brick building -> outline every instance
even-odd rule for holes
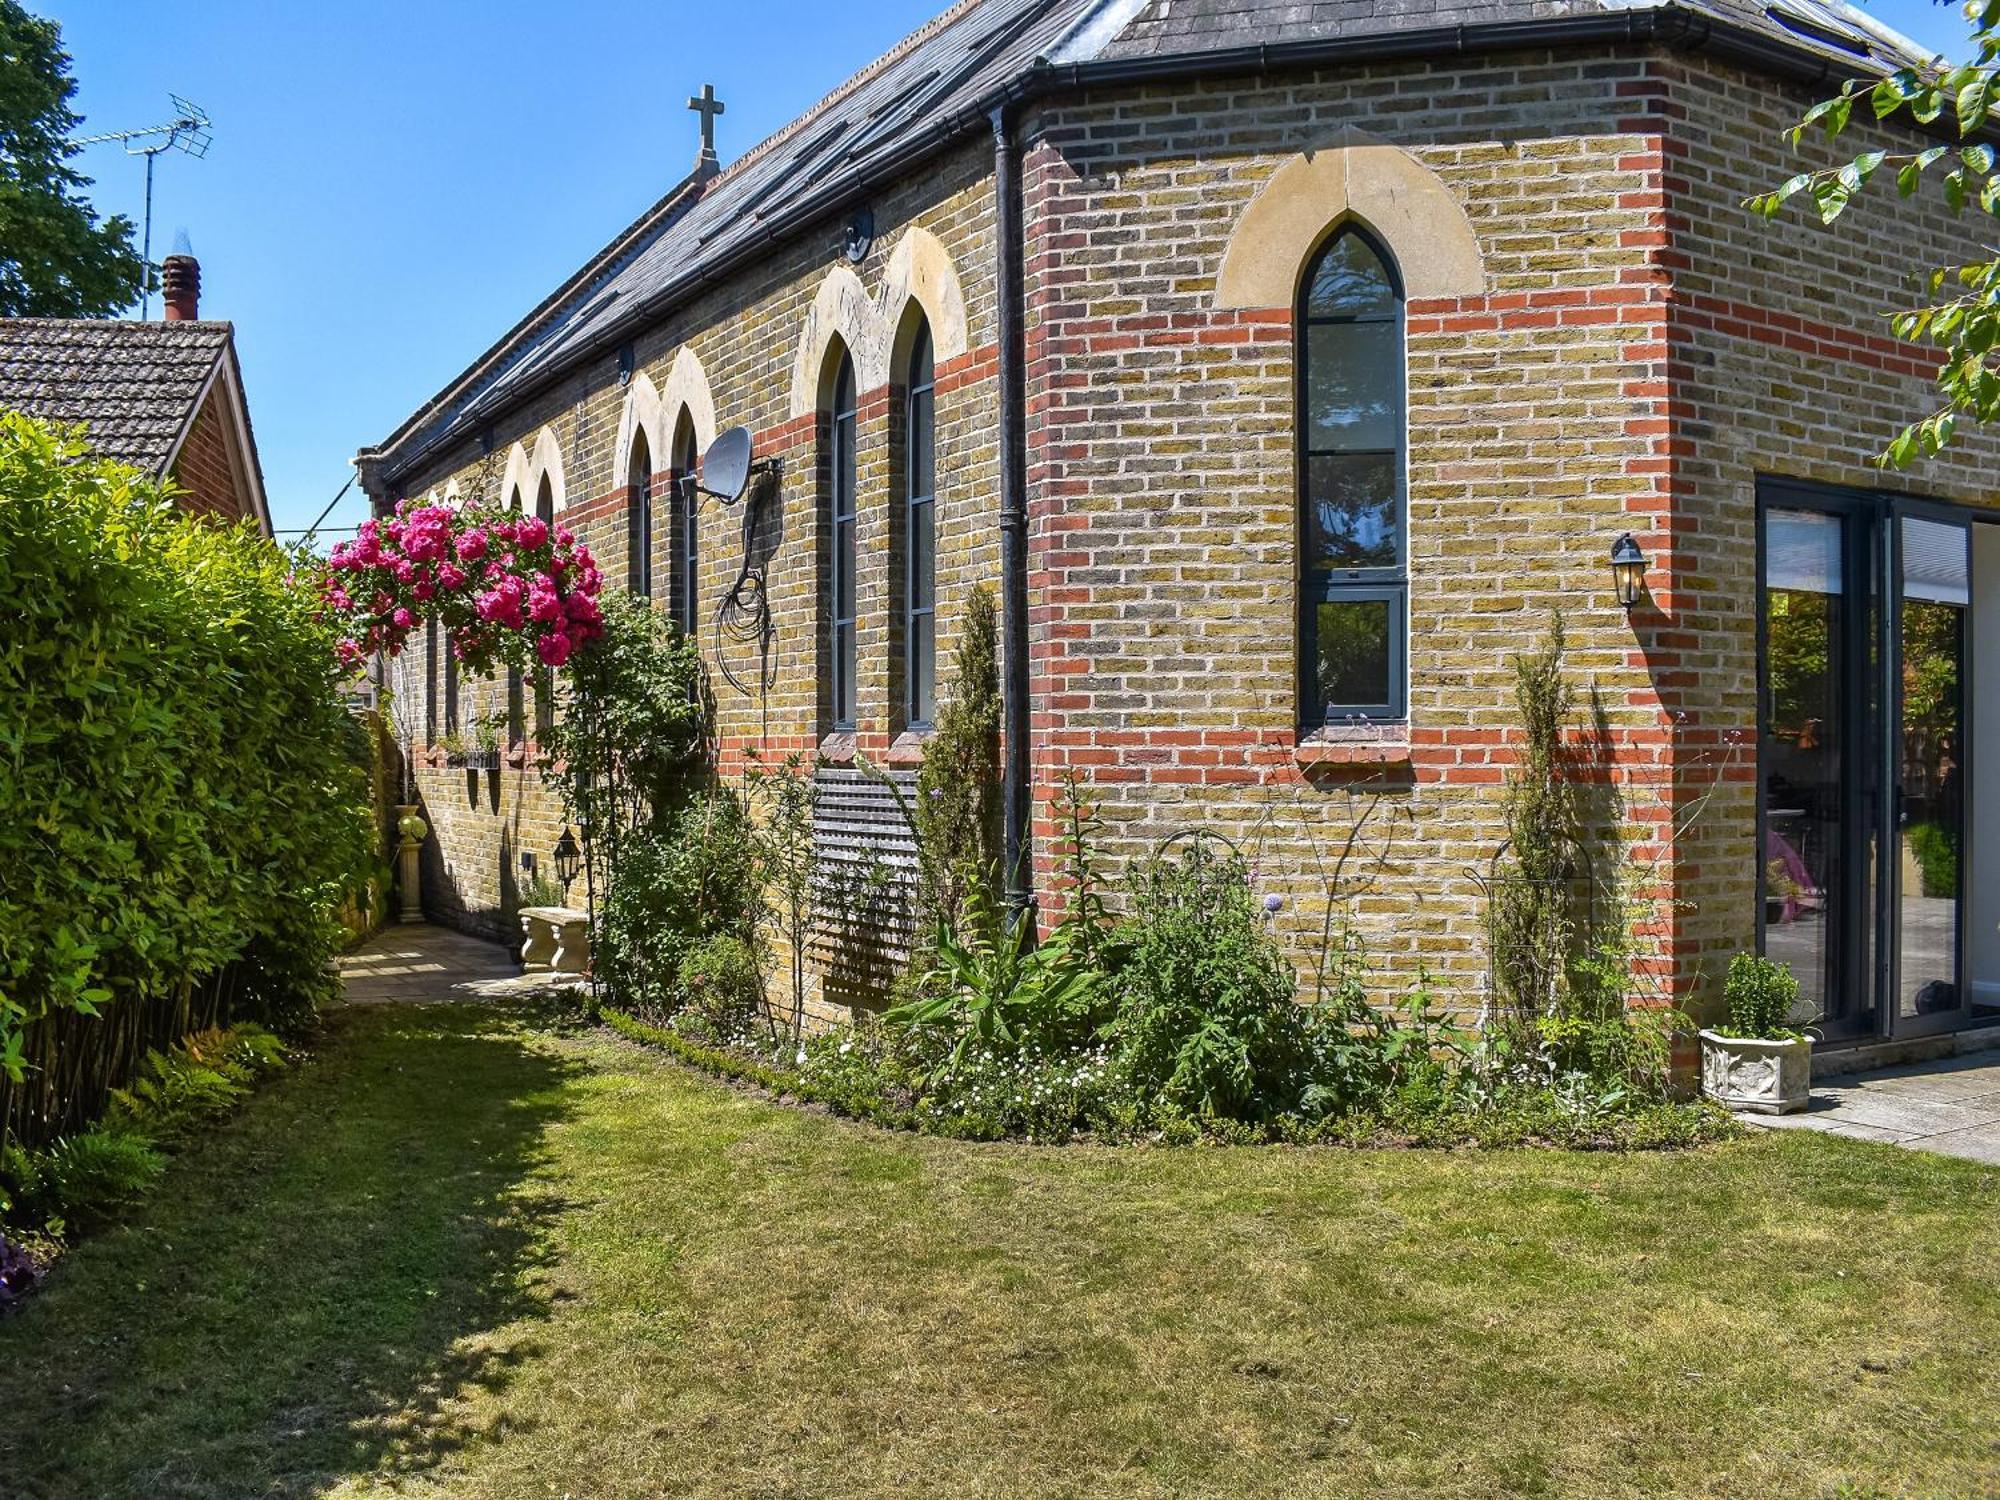
[[[229,521],[252,519],[267,536],[271,534],[269,511],[234,344],[233,323],[199,319],[200,266],[191,255],[175,254],[163,262],[164,316],[162,321],[32,318],[0,319],[0,406],[48,421],[86,424],[88,441],[98,453],[180,486],[185,509]]]
[[[1893,478],[1871,459],[1931,398],[1932,361],[1884,331],[1915,270],[1971,248],[1942,207],[1863,202],[1830,233],[1797,218],[1767,227],[1741,205],[1798,167],[1780,131],[1843,78],[1896,66],[1912,46],[1846,6],[1802,0],[1596,5],[1547,0],[1384,7],[1359,0],[967,0],[724,171],[710,157],[358,465],[379,508],[407,496],[481,496],[560,513],[618,577],[689,620],[716,675],[723,757],[818,753],[849,837],[879,813],[852,757],[904,765],[920,747],[968,588],[991,581],[1003,602],[1011,835],[1051,904],[1054,793],[1073,770],[1102,802],[1108,851],[1128,863],[1192,827],[1235,839],[1278,906],[1273,922],[1310,978],[1350,922],[1385,993],[1427,971],[1468,1007],[1486,982],[1482,884],[1500,852],[1504,774],[1519,742],[1512,667],[1563,611],[1602,874],[1646,895],[1642,968],[1654,993],[1703,1005],[1730,953],[1760,945],[1792,961],[1837,1041],[1969,1027],[2000,1009],[2000,797],[1973,798],[2000,747],[2000,670],[1971,644],[2000,624],[2000,536],[1987,435]],[[560,830],[517,715],[499,772],[471,777],[420,753],[434,827],[426,901],[438,918],[500,932],[523,853],[545,855]],[[770,630],[747,638],[717,611],[746,563],[742,516],[679,483],[719,429],[742,425],[780,469],[763,520]],[[505,684],[459,684],[435,640],[398,663],[398,709],[420,746],[505,703]],[[1609,558],[1627,532],[1647,560],[1638,602],[1621,608]],[[1866,125],[1857,132],[1892,150],[1916,139]]]

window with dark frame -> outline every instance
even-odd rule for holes
[[[833,383],[829,430],[829,577],[828,581],[830,669],[828,705],[835,730],[849,730],[855,726],[857,511],[857,397],[852,359],[843,350]]]
[[[554,675],[552,669],[545,667],[536,672],[535,689],[535,730],[538,743],[545,740],[548,731],[553,727],[554,709]],[[539,483],[536,499],[536,516],[553,528],[555,511],[552,484],[548,475],[544,474]]]
[[[699,459],[696,435],[690,417],[683,410],[674,433],[672,454],[675,496],[677,544],[674,585],[676,618],[686,635],[698,636],[700,619],[699,550],[699,493],[696,482]]]
[[[935,401],[933,348],[927,326],[919,325],[909,358],[904,409],[904,484],[905,510],[903,536],[906,565],[902,643],[906,726],[929,728],[935,709]]]
[[[1300,508],[1300,721],[1307,728],[1353,720],[1399,719],[1406,714],[1407,554],[1405,483],[1405,368],[1402,288],[1389,257],[1365,230],[1350,225],[1336,232],[1309,264],[1301,289],[1297,320],[1298,437]]]
[[[508,743],[515,745],[521,744],[525,736],[524,686],[520,668],[509,666],[506,676]],[[510,510],[517,512],[522,508],[520,490],[516,486],[510,493],[508,504]]]
[[[652,595],[653,514],[652,495],[652,464],[649,446],[644,430],[639,430],[634,436],[628,468],[628,588],[633,595],[650,599]]]

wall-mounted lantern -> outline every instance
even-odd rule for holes
[[[1621,535],[1613,545],[1610,558],[1616,595],[1619,603],[1628,614],[1637,604],[1643,591],[1643,580],[1648,560],[1629,532]]]
[[[566,825],[553,852],[556,873],[563,886],[566,900],[569,888],[581,868],[581,852],[571,829]]]

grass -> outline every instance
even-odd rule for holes
[[[312,1061],[282,1078],[172,1169],[136,1218],[74,1250],[25,1312],[0,1324],[0,1491],[11,1497],[484,1496],[1352,1496],[1961,1495],[1982,1493],[2000,1467],[1989,1396],[2000,1349],[2000,1254],[1993,1169],[1794,1131],[1671,1156],[972,1146],[883,1132],[750,1099],[601,1032],[559,1035],[478,1008],[380,1008],[341,1013]]]

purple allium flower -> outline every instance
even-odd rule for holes
[[[1264,909],[1267,913],[1274,914],[1284,906],[1284,899],[1282,895],[1275,893],[1265,895],[1263,903]]]

